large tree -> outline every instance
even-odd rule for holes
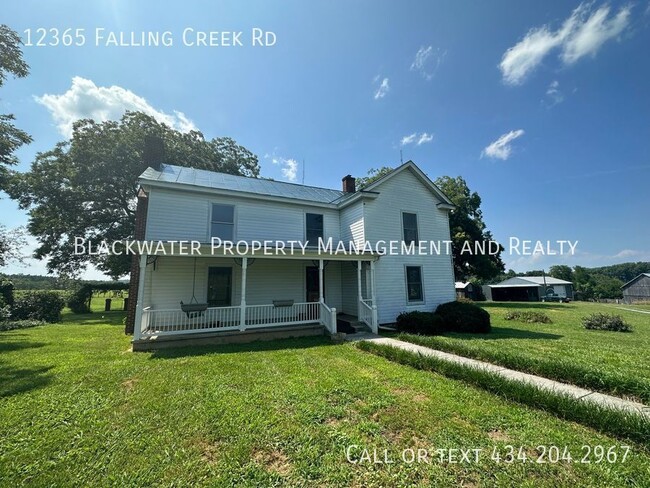
[[[442,176],[435,180],[435,184],[446,194],[456,207],[450,214],[449,218],[454,261],[454,270],[456,279],[463,280],[474,278],[481,280],[489,280],[505,270],[505,266],[501,258],[503,247],[499,245],[498,253],[493,254],[487,253],[463,252],[463,247],[467,242],[470,249],[475,250],[474,242],[488,242],[494,240],[492,234],[486,227],[480,207],[481,199],[477,192],[471,192],[465,180],[461,177]]]
[[[110,241],[132,238],[134,233],[137,186],[136,179],[147,167],[144,158],[145,140],[154,138],[162,140],[164,145],[164,162],[177,165],[256,177],[260,174],[257,156],[230,138],[224,137],[206,140],[200,132],[181,133],[142,113],[128,111],[120,121],[109,121],[98,123],[92,120],[81,120],[75,123],[71,140],[57,144],[52,150],[38,154],[29,171],[25,173],[12,173],[7,191],[11,197],[19,202],[20,207],[29,211],[28,231],[40,241],[34,257],[47,260],[48,271],[73,276],[77,275],[91,263],[114,279],[129,273],[129,257],[74,255],[75,236],[98,242],[103,239]]]
[[[17,33],[2,23],[0,29],[0,86],[1,88],[9,75],[18,78],[28,76],[29,68],[22,58],[21,41]],[[31,142],[31,137],[25,132],[13,126],[14,114],[0,114],[0,184],[2,184],[7,165],[14,165],[18,162],[14,152],[23,145]]]
[[[480,281],[489,280],[497,276],[505,270],[505,266],[501,258],[503,247],[499,246],[498,254],[475,254],[462,251],[466,241],[472,250],[475,250],[474,242],[485,242],[493,240],[492,234],[486,228],[480,208],[481,199],[477,192],[471,192],[465,180],[461,177],[451,178],[446,175],[435,180],[435,184],[446,194],[456,207],[450,214],[450,226],[454,264],[454,272],[457,280],[476,279]],[[394,170],[390,167],[384,166],[377,169],[370,169],[367,176],[357,178],[358,188],[363,188]]]
[[[25,132],[15,127],[13,123],[14,119],[13,114],[0,114],[0,190],[4,190],[7,186],[8,166],[15,165],[18,161],[14,153],[20,147],[31,142],[31,137]],[[19,79],[29,74],[29,66],[23,61],[21,46],[21,40],[17,33],[2,23],[0,27],[0,86],[1,88],[9,75]],[[21,229],[10,230],[0,224],[0,268],[12,260],[18,260],[22,257],[20,249],[25,243],[23,233]]]

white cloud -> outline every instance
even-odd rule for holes
[[[419,145],[430,142],[433,140],[433,134],[422,133],[419,138],[416,144]]]
[[[560,103],[564,100],[564,94],[560,91],[559,87],[559,83],[556,79],[550,83],[548,89],[547,87],[546,95],[548,99],[547,106],[551,107]]]
[[[388,78],[383,78],[380,83],[377,89],[375,90],[374,97],[375,100],[382,98],[386,96],[390,89],[389,80]],[[375,77],[375,84],[378,80],[379,82],[379,77]]]
[[[295,182],[297,178],[298,163],[295,159],[279,157],[280,156],[272,156],[272,157],[265,153],[264,159],[270,159],[273,164],[281,167],[280,170],[283,177],[287,180],[291,182]]]
[[[502,135],[498,139],[487,146],[481,153],[481,157],[486,156],[493,159],[507,160],[510,156],[512,151],[511,143],[525,133],[523,129],[514,130]]]
[[[417,52],[413,61],[410,67],[410,70],[415,71],[419,71],[426,80],[431,80],[442,62],[447,52],[437,48],[435,51],[431,45],[426,47],[422,46]]]
[[[160,122],[181,131],[186,132],[196,130],[196,126],[184,113],[177,111],[169,114],[153,108],[146,100],[127,89],[115,85],[108,87],[99,87],[91,80],[76,76],[72,80],[72,86],[64,93],[59,95],[53,94],[45,94],[39,97],[34,97],[36,101],[46,107],[50,112],[60,133],[67,138],[71,136],[73,123],[79,119],[90,118],[98,122],[109,120],[117,120],[127,111],[140,111],[153,117]]]
[[[618,36],[628,26],[631,6],[622,7],[613,18],[609,19],[610,7],[605,5],[592,12],[593,3],[579,5],[563,23],[559,29],[554,31],[547,26],[533,28],[526,34],[524,38],[505,52],[499,66],[505,82],[514,85],[521,84],[525,79],[542,61],[554,48],[561,48],[561,60],[566,65],[572,64],[582,57],[589,54],[595,55],[599,48],[608,40]]]
[[[407,145],[412,143],[416,140],[417,136],[417,133],[412,133],[412,134],[405,136],[401,139],[400,144],[402,146]]]
[[[417,146],[433,141],[433,134],[429,134],[425,132],[419,134],[416,132],[403,137],[400,141],[400,145],[403,146],[415,143]]]
[[[603,6],[593,13],[589,18],[585,20],[586,14],[582,17],[582,24],[578,23],[576,30],[567,40],[563,46],[562,59],[565,64],[572,64],[582,57],[588,55],[594,56],[600,47],[607,41],[620,35],[627,26],[629,22],[631,8],[627,6],[623,8],[612,18],[608,20],[610,10],[609,6]]]

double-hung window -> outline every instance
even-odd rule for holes
[[[413,213],[402,212],[403,237],[403,241],[408,244],[415,242],[417,246],[418,238],[418,230],[417,215]]]
[[[211,237],[217,237],[225,241],[234,241],[234,205],[218,204],[214,204],[212,204],[211,221]]]
[[[405,272],[406,276],[407,298],[408,302],[420,302],[424,301],[423,292],[422,275],[421,266],[406,266]]]
[[[306,213],[306,238],[308,246],[313,247],[318,246],[319,238],[324,238],[323,229],[323,214]]]

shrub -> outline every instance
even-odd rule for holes
[[[9,321],[0,322],[0,331],[5,331],[19,329],[28,328],[43,325],[45,322],[37,320],[7,320]]]
[[[583,317],[582,320],[583,325],[586,329],[615,331],[624,332],[632,332],[632,327],[624,321],[620,315],[600,313],[596,313]]]
[[[78,289],[70,295],[67,301],[67,305],[71,310],[75,314],[87,313],[91,312],[89,304],[92,296],[92,287],[87,285],[83,285]]]
[[[461,297],[457,298],[457,301],[461,303],[473,303],[475,302],[471,299],[466,297]]]
[[[453,301],[439,305],[434,313],[441,318],[442,324],[446,331],[457,332],[482,333],[487,333],[491,331],[490,316],[488,312],[476,305],[457,301]]]
[[[0,296],[4,301],[6,305],[12,306],[14,302],[14,285],[12,281],[0,277]]]
[[[415,334],[433,335],[443,332],[442,323],[440,317],[431,312],[412,311],[410,312],[403,312],[398,315],[396,322],[397,329],[402,332],[417,333]]]
[[[546,313],[537,311],[507,311],[504,316],[505,320],[514,320],[523,322],[528,323],[552,323],[552,321]]]
[[[5,298],[1,295],[0,296],[0,323],[4,321],[9,319],[11,316],[11,308],[6,302]]]
[[[24,293],[17,297],[12,308],[12,318],[15,320],[33,320],[49,322],[59,322],[61,319],[61,311],[66,303],[59,293],[51,291],[35,291]]]

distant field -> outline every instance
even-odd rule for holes
[[[448,334],[430,337],[405,335],[404,338],[411,341],[540,375],[623,396],[630,396],[650,402],[650,362],[648,356],[650,349],[650,315],[622,310],[617,307],[636,308],[621,305],[578,302],[566,304],[536,303],[499,303],[485,302],[480,305],[490,313],[493,330],[491,334]],[[581,317],[597,312],[620,314],[635,329],[632,333],[586,330],[581,324]],[[504,315],[509,310],[539,310],[547,313],[553,319],[553,324],[531,324],[505,320]]]

